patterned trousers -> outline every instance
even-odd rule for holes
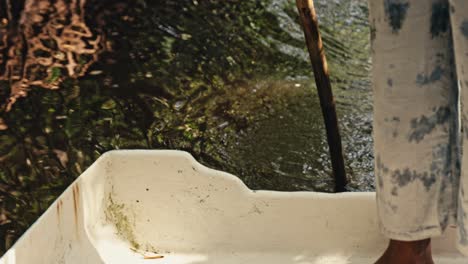
[[[468,255],[468,71],[468,0],[369,0],[373,66],[375,166],[378,211],[381,230],[389,238],[406,241],[418,240],[440,235],[449,226],[455,226],[458,230],[458,247],[462,253]],[[467,155],[462,155],[463,149]]]

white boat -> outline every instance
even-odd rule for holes
[[[0,264],[108,263],[129,264],[133,263],[188,264],[323,264],[372,263],[385,248],[387,240],[379,234],[376,218],[375,193],[353,193],[331,194],[306,192],[251,191],[236,177],[227,173],[210,169],[199,164],[188,153],[177,151],[133,150],[129,151],[112,151],[102,156],[67,189],[37,221],[0,260]],[[455,249],[455,229],[450,229],[444,236],[434,239],[435,263],[447,264],[467,263],[467,259],[461,256]]]

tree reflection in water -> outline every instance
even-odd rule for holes
[[[98,60],[98,56],[104,49],[104,37],[98,33],[94,35],[85,23],[85,0],[74,0],[70,2],[59,0],[52,2],[45,0],[26,0],[22,11],[17,21],[13,20],[12,7],[9,1],[5,2],[6,17],[2,18],[2,37],[0,46],[2,53],[0,57],[0,80],[8,81],[10,88],[10,96],[2,108],[8,112],[19,97],[25,97],[31,86],[37,86],[48,89],[57,89],[66,77],[75,78],[83,76],[91,65]],[[7,128],[3,122],[2,127]]]
[[[9,126],[0,115],[0,130],[5,130],[0,135],[1,139],[0,170],[1,211],[0,218],[1,251],[10,246],[16,238],[72,180],[77,173],[68,174],[69,157],[64,139],[66,132],[59,136],[50,131],[50,126],[44,124],[41,117],[43,108],[31,105],[51,98],[47,96],[32,99],[22,103],[17,109],[12,109],[19,98],[26,97],[29,91],[36,89],[58,89],[65,81],[69,82],[85,75],[91,65],[97,61],[99,55],[107,49],[104,34],[100,29],[104,24],[103,12],[95,18],[92,32],[86,21],[86,0],[57,1],[39,0],[13,1],[4,0],[0,2],[0,81],[2,81],[0,112],[3,116],[8,116]],[[48,113],[64,107],[63,102],[57,101],[49,105]],[[108,12],[122,10],[122,4],[109,7]],[[67,116],[54,116],[57,121]],[[75,92],[68,100],[79,95]]]
[[[294,2],[279,0],[134,0],[0,0],[0,251],[8,248],[71,182],[105,151],[124,148],[179,149],[188,151],[206,165],[238,175],[252,189],[331,191],[332,186],[329,174],[330,168],[320,110],[311,79],[307,55],[295,12]],[[368,76],[368,35],[365,0],[347,0],[331,2],[324,0],[318,2],[326,48],[337,96],[347,156],[347,166],[353,178],[351,188],[366,190],[372,189],[372,161],[370,137],[370,110]]]

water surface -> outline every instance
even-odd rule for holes
[[[251,188],[290,191],[332,191],[333,185],[323,122],[302,33],[293,3],[286,0],[160,0],[156,1],[86,0],[28,0],[18,1],[0,0],[0,249],[5,250],[28,227],[70,183],[104,152],[114,149],[179,149],[187,151],[205,165],[237,175]],[[371,125],[371,104],[369,76],[369,44],[366,0],[321,0],[316,3],[331,73],[344,144],[347,169],[350,179],[349,190],[373,191]]]

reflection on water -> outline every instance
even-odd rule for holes
[[[177,0],[136,1],[114,0],[0,0],[0,178],[0,249],[6,249],[70,183],[104,152],[112,149],[135,148],[161,149],[166,148],[187,150],[206,165],[238,175],[253,189],[332,191],[332,183],[323,123],[301,31],[293,2],[285,0]],[[372,190],[371,115],[368,70],[369,66],[367,12],[365,0],[320,0],[317,5],[340,116],[348,173],[352,177],[349,190]]]
[[[49,89],[58,89],[63,80],[68,77],[75,78],[83,76],[91,65],[98,60],[98,54],[104,49],[103,38],[99,35],[93,35],[85,21],[85,0],[74,0],[70,2],[59,0],[52,2],[45,0],[26,0],[23,8],[17,19],[12,16],[13,9],[9,0],[5,2],[5,9],[7,16],[2,18],[2,35],[0,46],[2,53],[0,57],[0,79],[9,82],[10,95],[3,108],[8,112],[19,97],[25,97],[31,86],[37,86]],[[6,124],[2,124],[2,128],[6,128]]]

